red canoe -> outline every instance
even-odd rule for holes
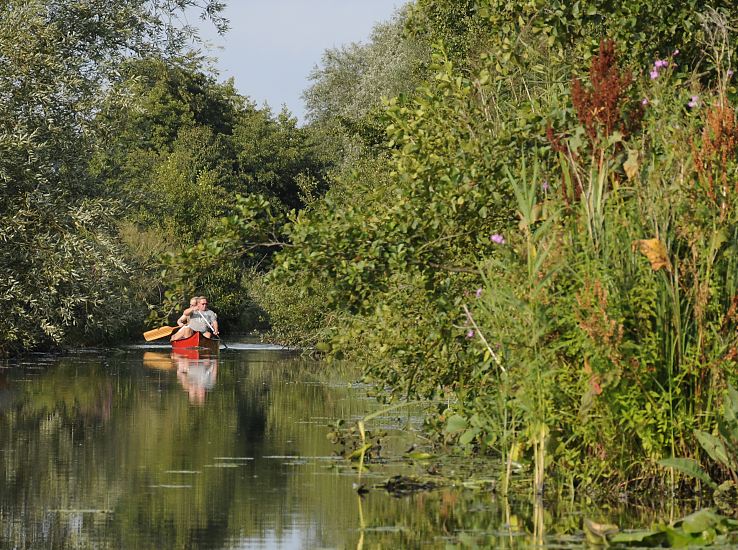
[[[215,351],[219,351],[219,342],[220,341],[205,337],[202,333],[195,332],[191,337],[171,342],[172,349],[176,351],[178,350],[195,349]]]

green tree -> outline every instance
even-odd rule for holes
[[[173,6],[169,2],[145,1],[84,2],[72,0],[18,2],[10,0],[3,4],[3,15],[0,19],[0,92],[4,98],[0,107],[0,202],[2,246],[0,256],[6,275],[0,284],[4,312],[0,348],[4,352],[65,343],[121,326],[128,312],[125,297],[129,270],[115,234],[114,221],[119,212],[87,168],[98,130],[95,120],[101,91],[107,86],[124,57],[141,52],[165,49],[176,50],[186,41],[186,29],[174,29],[166,21],[171,10],[197,4],[188,0]],[[221,6],[214,2],[202,3],[215,18]]]
[[[409,35],[433,44],[442,44],[451,60],[460,67],[467,67],[477,61],[480,53],[484,51],[492,35],[501,29],[492,26],[485,15],[485,0],[418,0],[410,5],[409,16],[406,26]]]
[[[312,122],[325,122],[331,119],[361,120],[374,110],[382,108],[382,100],[392,98],[404,93],[410,93],[422,82],[430,55],[430,49],[426,42],[407,35],[404,30],[407,20],[407,10],[402,10],[389,21],[375,25],[367,44],[357,43],[327,50],[323,53],[321,64],[313,69],[309,78],[312,83],[303,95],[306,103],[308,119]]]
[[[238,176],[237,189],[244,194],[260,194],[274,199],[274,205],[285,212],[291,209],[301,209],[310,197],[322,194],[326,188],[325,173],[331,166],[331,159],[323,154],[321,145],[311,130],[297,126],[297,119],[284,110],[274,117],[269,108],[261,109],[250,108],[240,111],[233,134],[233,145],[236,151]]]

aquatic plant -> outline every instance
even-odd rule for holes
[[[663,459],[659,463],[663,466],[677,470],[702,482],[714,491],[713,497],[718,507],[730,511],[734,509],[738,495],[738,391],[729,383],[722,402],[721,412],[717,417],[715,432],[695,430],[695,437],[704,452],[721,471],[717,473],[714,468],[704,469],[697,458],[684,457],[686,458],[674,457]],[[728,480],[722,480],[727,476]]]

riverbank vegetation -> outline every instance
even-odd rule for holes
[[[676,2],[529,2],[417,0],[377,27],[368,42],[327,51],[306,92],[308,124],[254,105],[177,42],[157,40],[160,19],[140,5],[151,27],[135,28],[114,9],[106,26],[84,26],[63,41],[54,35],[81,16],[75,1],[35,2],[14,6],[0,22],[0,82],[9,100],[0,107],[3,259],[10,275],[2,288],[6,312],[0,349],[7,352],[94,341],[140,332],[140,319],[163,320],[192,292],[207,293],[233,327],[270,328],[273,338],[363,363],[367,375],[397,399],[445,397],[428,422],[439,443],[504,459],[507,483],[516,463],[529,462],[537,492],[551,479],[571,488],[617,487],[623,490],[683,486],[675,465],[686,471],[700,463],[715,482],[732,480],[737,467],[719,458],[735,447],[728,386],[735,376],[738,353],[738,195],[734,25],[738,12],[729,1],[700,6]],[[33,22],[38,33],[12,22],[15,16]],[[131,42],[104,40],[122,34]],[[69,61],[69,48],[84,52]]]
[[[407,37],[430,39],[432,50],[423,84],[385,103],[386,145],[382,150],[365,138],[367,155],[348,173],[337,173],[325,197],[297,215],[287,233],[293,246],[279,253],[272,278],[319,297],[327,322],[316,335],[333,356],[365,360],[367,375],[389,387],[396,398],[446,397],[432,423],[442,441],[503,458],[507,465],[503,488],[520,459],[530,462],[535,491],[542,492],[546,479],[571,488],[617,487],[621,490],[679,487],[679,475],[664,466],[672,456],[704,463],[723,481],[733,475],[714,457],[731,442],[731,431],[716,432],[727,385],[736,372],[736,189],[732,8],[720,5],[697,12],[647,1],[614,8],[592,3],[543,7],[527,4],[417,2],[408,17]],[[699,446],[694,438],[701,433],[712,434],[713,448]]]

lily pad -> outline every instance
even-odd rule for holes
[[[664,531],[660,530],[640,530],[628,532],[620,532],[609,538],[610,545],[618,546],[653,547],[658,547],[663,545],[666,541],[666,535]]]
[[[688,534],[699,534],[709,529],[714,528],[722,522],[723,517],[715,513],[710,508],[697,511],[687,516],[681,520],[681,529]]]

